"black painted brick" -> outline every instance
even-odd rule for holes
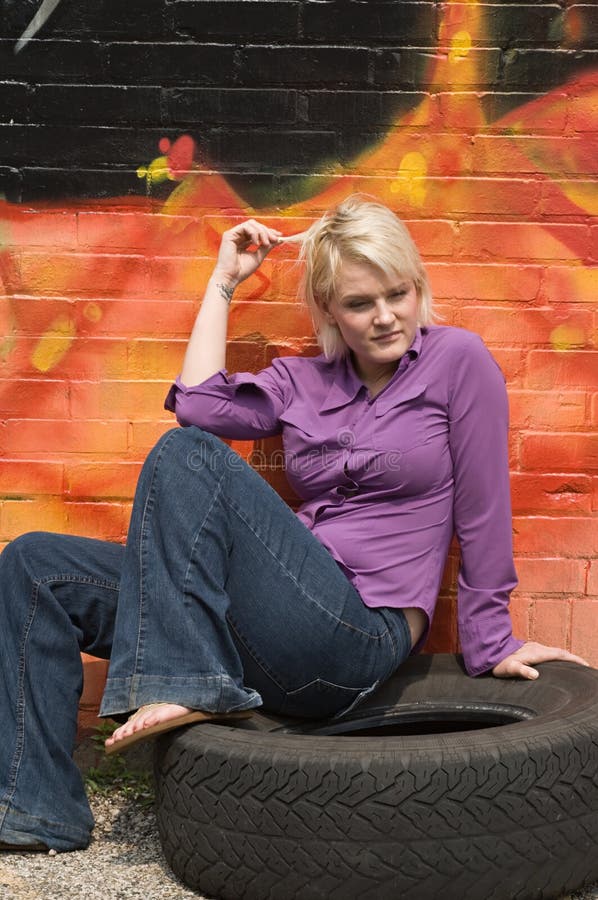
[[[402,92],[381,92],[372,90],[368,92],[364,91],[315,91],[307,94],[308,108],[307,119],[311,124],[332,123],[349,126],[367,123],[371,125],[385,125],[399,114],[417,106],[426,95],[418,93]]]
[[[299,37],[300,2],[257,2],[250,0],[230,0],[209,2],[188,0],[175,0],[167,5],[167,14],[171,32],[178,37],[189,37],[199,42],[216,38],[226,38],[228,42],[242,43],[249,39],[271,40],[277,38],[281,38],[288,42]]]
[[[516,88],[545,90],[549,87],[563,83],[572,72],[598,65],[598,50],[561,50],[516,49],[505,52],[504,67],[500,85],[510,89]]]
[[[58,84],[33,86],[29,87],[25,101],[18,106],[13,106],[12,118],[19,123],[58,125],[146,125],[155,126],[161,123],[160,101],[161,93],[159,88],[126,88],[122,87],[67,85]],[[0,85],[0,99],[6,85]]]
[[[363,49],[339,47],[300,47],[296,46],[282,47],[264,47],[252,46],[240,51],[240,65],[239,82],[245,85],[249,84],[258,86],[275,85],[316,85],[336,87],[342,85],[362,86],[367,84],[370,53]]]
[[[29,121],[29,108],[29,101],[32,93],[30,88],[27,84],[12,82],[0,82],[0,122],[8,123],[11,121]],[[0,158],[4,155],[0,153]]]
[[[337,150],[338,163],[342,165],[350,166],[354,163],[357,156],[365,152],[371,151],[381,145],[384,141],[388,139],[388,133],[385,131],[376,131],[368,129],[352,130],[345,129],[339,134]],[[398,163],[392,162],[393,168],[398,168]]]
[[[47,31],[53,35],[66,36],[70,38],[87,37],[94,39],[142,40],[169,39],[170,31],[166,15],[167,7],[162,0],[94,0],[82,3],[77,0],[61,0],[60,4],[48,22]]]
[[[278,131],[255,129],[227,131],[221,133],[218,145],[213,161],[218,168],[222,166],[227,168],[241,170],[247,166],[253,166],[269,172],[276,172],[282,170],[294,172],[301,171],[307,167],[310,171],[314,166],[314,161],[334,157],[336,150],[336,136],[334,132],[326,131]]]
[[[164,129],[109,128],[82,126],[0,125],[0,145],[3,149],[3,161],[9,165],[22,166],[43,160],[48,167],[77,167],[82,164],[87,168],[104,167],[135,167],[149,162],[159,154],[158,143],[164,133]]]
[[[173,86],[214,85],[231,86],[235,81],[235,51],[234,47],[209,44],[198,45],[177,43],[140,44],[120,42],[106,45],[108,60],[107,80],[112,84],[155,85]]]
[[[436,4],[427,2],[350,2],[339,0],[339,2],[321,3],[309,2],[305,4],[304,15],[304,34],[307,39],[315,41],[353,41],[363,44],[386,42],[399,42],[403,45],[433,42],[437,27],[438,8]]]
[[[144,195],[146,191],[146,181],[138,178],[135,168],[113,169],[94,169],[86,167],[64,168],[25,166],[19,172],[21,183],[20,187],[21,201],[25,203],[37,200],[62,200],[66,198],[83,197],[105,199],[131,195]],[[172,192],[173,182],[169,181],[165,184],[155,186],[152,190],[152,197],[165,198]]]
[[[17,203],[22,201],[22,173],[19,169],[7,166],[0,166],[0,194],[10,202]]]
[[[479,36],[473,42],[481,46],[507,48],[514,46],[533,44],[544,46],[557,45],[562,39],[563,10],[558,3],[519,4],[505,7],[499,4],[479,5],[479,22],[477,28]]]
[[[25,81],[31,83],[56,82],[80,82],[88,84],[101,84],[106,82],[107,58],[106,47],[100,44],[85,42],[54,40],[31,40],[20,53],[14,54],[14,41],[3,39],[0,43],[0,78],[8,80]]]
[[[148,40],[163,38],[167,35],[166,5],[161,0],[101,0],[81,3],[77,0],[62,0],[35,37],[40,39],[66,37],[70,40],[85,37],[95,40],[108,38]],[[0,21],[0,36],[17,39],[29,24],[41,5],[41,0],[2,0],[2,15]]]
[[[402,89],[413,90],[416,86],[416,65],[418,61],[411,51],[399,48],[379,50],[374,56],[373,77],[373,84],[379,87],[389,87],[393,89]]]
[[[297,92],[287,90],[207,89],[198,88],[166,90],[164,94],[165,121],[171,124],[196,124],[200,129],[203,123],[232,124],[270,124],[274,126],[281,124],[293,124],[297,119]]]

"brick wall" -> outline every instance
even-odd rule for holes
[[[598,510],[597,257],[598,6],[581,3],[298,2],[104,0],[96,5],[64,0],[34,38],[15,54],[15,43],[39,7],[39,0],[4,0],[0,34],[0,148],[2,321],[0,391],[0,542],[34,527],[123,540],[140,460],[172,421],[161,408],[167,386],[180,367],[184,346],[222,230],[249,211],[291,233],[350,191],[363,190],[388,203],[406,220],[426,259],[439,310],[447,322],[479,332],[493,351],[508,380],[512,414],[511,455],[515,544],[520,583],[511,603],[518,634],[566,646],[598,663]],[[243,285],[231,314],[230,369],[257,369],[283,353],[314,352],[308,318],[295,300],[296,270],[291,249],[269,257],[258,277]],[[429,649],[455,650],[455,555],[450,559]],[[236,445],[289,497],[270,442]]]

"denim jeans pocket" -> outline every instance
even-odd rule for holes
[[[298,688],[287,693],[283,702],[280,714],[312,717],[317,718],[332,717],[347,711],[359,700],[367,695],[377,685],[360,687],[351,687],[335,684],[318,677]]]

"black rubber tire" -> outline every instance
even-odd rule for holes
[[[439,655],[413,658],[371,698],[346,717],[329,723],[303,722],[260,714],[232,726],[204,724],[161,737],[156,750],[157,810],[161,842],[170,867],[186,885],[218,900],[351,900],[545,900],[558,897],[598,878],[598,671],[569,663],[543,663],[538,681],[500,680],[489,676],[473,679],[465,675],[459,656]],[[443,720],[442,733],[424,733],[427,721]],[[467,721],[486,724],[473,730],[455,730]],[[409,733],[395,734],[397,721]]]

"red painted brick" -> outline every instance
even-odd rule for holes
[[[537,214],[553,219],[557,216],[566,216],[577,221],[587,221],[587,209],[591,209],[595,199],[596,183],[595,179],[584,179],[581,172],[579,178],[550,178],[542,183],[541,198],[537,208]]]
[[[128,508],[117,502],[75,502],[67,501],[65,505],[67,529],[69,533],[117,542],[125,541],[129,521]]]
[[[74,320],[74,306],[73,301],[62,297],[26,296],[16,295],[11,302],[11,327],[14,333],[35,336],[43,335],[57,320]]]
[[[567,648],[569,641],[571,610],[570,601],[564,600],[536,600],[532,607],[531,639],[550,646]]]
[[[24,248],[42,246],[47,247],[52,251],[76,247],[76,218],[74,213],[44,210],[23,209],[13,206],[7,206],[3,211],[3,228],[2,241],[4,246]]]
[[[69,533],[65,504],[61,497],[36,497],[27,499],[4,501],[0,509],[0,539],[5,540],[11,540],[23,533],[33,530],[40,530],[61,533]]]
[[[518,590],[528,595],[540,593],[545,594],[583,594],[585,585],[587,564],[586,560],[551,558],[532,558],[518,557],[515,561],[519,582]]]
[[[541,196],[541,183],[532,178],[519,177],[509,178],[455,177],[448,173],[441,177],[428,177],[425,182],[426,190],[425,204],[426,214],[434,218],[445,218],[448,209],[452,215],[469,218],[495,216],[500,219],[507,217],[523,217],[527,219],[536,218],[536,212]],[[354,190],[371,191],[366,180],[364,184],[356,184]],[[397,194],[390,193],[387,199],[390,205],[396,205]],[[402,214],[408,218],[420,209],[408,210]],[[379,183],[372,190],[380,192]],[[459,160],[452,159],[453,166]]]
[[[568,98],[567,119],[567,130],[575,132],[588,132],[591,134],[595,133],[597,129],[596,122],[596,115],[595,94],[596,86],[595,84],[573,94]]]
[[[598,351],[557,351],[531,350],[528,356],[528,369],[527,384],[532,388],[548,389],[552,387],[563,388],[589,388],[596,389],[598,385]]]
[[[34,415],[38,418],[60,419],[68,416],[68,405],[67,386],[65,382],[61,380],[33,378],[22,378],[0,381],[0,406],[3,418],[16,418]]]
[[[82,652],[81,656],[83,667],[83,688],[79,703],[78,724],[78,740],[93,733],[99,724],[98,711],[105,685],[109,661],[96,658]]]
[[[485,264],[453,263],[448,264],[442,263],[432,263],[427,266],[434,296],[442,299],[485,300],[532,301],[538,295],[542,270],[537,266],[522,266]]]
[[[592,510],[598,510],[598,476],[593,478],[592,489]]]
[[[586,310],[552,309],[523,309],[516,307],[492,306],[478,304],[474,306],[462,306],[459,311],[459,325],[480,334],[489,345],[508,345],[514,342],[527,348],[544,345],[553,348],[552,341],[561,333],[555,329],[566,327],[569,340],[576,342],[577,346],[582,347],[586,345],[592,332],[593,324],[592,314]]]
[[[135,421],[130,423],[128,431],[129,451],[135,460],[144,459],[149,452],[161,436],[167,431],[176,425],[174,418],[164,421]]]
[[[160,418],[165,415],[163,402],[171,383],[170,379],[161,381],[73,381],[69,386],[69,404],[70,416],[74,419],[94,418],[101,419],[119,419],[132,420],[138,418],[146,420],[151,417]]]
[[[482,222],[460,224],[458,253],[461,258],[471,257],[492,260],[519,259],[524,261],[539,260],[585,260],[590,252],[590,228],[586,225],[577,224],[554,225],[542,223],[521,223]]]
[[[598,601],[586,600],[574,601],[572,612],[571,641],[571,651],[585,658],[592,665],[598,668],[598,646],[595,641],[598,628]]]
[[[526,469],[566,472],[598,472],[598,433],[544,434],[523,434],[521,441],[520,455],[522,467]]]
[[[119,422],[52,420],[41,420],[37,419],[21,420],[14,419],[0,425],[0,452],[17,456],[39,451],[50,454],[59,454],[77,452],[123,453],[127,448],[127,422]]]
[[[264,340],[265,343],[275,342],[279,340],[287,341],[295,339],[304,339],[314,333],[309,316],[305,308],[298,303],[252,302],[248,301],[236,305],[231,311],[229,323],[229,336],[230,340],[241,339]]]
[[[256,373],[266,366],[266,346],[259,341],[239,341],[230,341],[227,347],[226,362],[227,368],[232,372],[239,372],[248,371]]]
[[[526,363],[524,351],[519,349],[496,347],[492,347],[492,354],[499,366],[509,386],[519,387],[523,385],[525,377],[525,369]]]
[[[84,211],[77,214],[77,237],[80,247],[91,247],[95,251],[119,249],[126,251],[144,251],[156,247],[163,252],[165,247],[171,247],[181,254],[194,254],[202,245],[202,217],[183,215],[164,215],[156,213],[147,214],[140,211],[109,212],[105,211]]]
[[[427,653],[438,653],[455,652],[457,648],[456,601],[454,596],[439,596],[430,632],[423,649]]]
[[[515,173],[526,174],[541,171],[552,171],[556,164],[558,172],[558,160],[565,161],[566,170],[577,172],[581,175],[591,175],[598,174],[598,161],[593,143],[587,139],[573,136],[515,135],[477,135],[474,141],[475,154],[473,161],[473,169],[475,173],[487,174],[492,173],[508,175]]]
[[[127,371],[130,377],[144,379],[157,379],[172,380],[181,369],[187,342],[180,340],[154,340],[149,338],[132,341],[128,346],[128,360]]]
[[[120,297],[133,297],[144,298],[151,289],[148,264],[145,256],[115,254],[111,255],[81,254],[74,253],[66,254],[55,253],[51,255],[28,252],[22,252],[18,261],[20,277],[19,292],[65,296]]]
[[[594,596],[598,596],[598,559],[594,559],[589,562],[588,567],[586,587],[586,594]]]
[[[141,467],[140,461],[128,462],[113,462],[79,462],[67,463],[65,467],[65,474],[66,494],[71,498],[111,498],[115,499],[132,498],[134,494]]]
[[[64,479],[63,464],[59,462],[29,460],[0,459],[0,496],[9,497],[16,495],[41,494],[57,495],[63,491]]]
[[[512,625],[513,633],[518,639],[529,640],[531,632],[532,606],[532,600],[518,591],[514,591],[510,598],[509,609]]]
[[[598,288],[598,268],[594,266],[562,266],[552,265],[546,267],[542,273],[542,279],[538,299],[547,304],[553,304],[557,302],[561,304],[573,304],[586,303],[595,305]]]
[[[514,517],[513,525],[514,533],[514,551],[517,556],[526,554],[541,555],[550,555],[557,548],[562,557],[580,558],[598,555],[598,532],[596,517],[568,517],[564,516],[556,518],[532,516],[526,518]]]
[[[414,241],[429,260],[437,257],[450,256],[454,253],[457,231],[455,223],[444,221],[427,221],[409,220],[405,223]]]
[[[585,394],[581,392],[557,392],[523,391],[511,389],[509,393],[510,419],[512,428],[523,429],[534,429],[545,428],[557,431],[570,428],[582,427],[585,423],[586,399]],[[566,441],[570,440],[567,434]]]
[[[127,342],[111,338],[83,338],[72,340],[66,337],[62,342],[64,346],[57,351],[55,364],[48,371],[48,377],[57,380],[73,378],[80,379],[101,380],[108,372],[113,378],[116,372],[126,373],[127,359]],[[37,379],[41,373],[34,367],[32,360],[38,339],[21,339],[12,351],[6,363],[7,375],[13,371],[17,377]],[[61,339],[53,338],[58,343]]]
[[[158,336],[188,339],[200,304],[190,301],[137,299],[119,300],[98,298],[74,301],[70,304],[76,321],[77,335],[102,336],[121,338],[128,336],[135,338],[150,337],[154,338]]]
[[[590,513],[592,509],[592,481],[589,475],[561,475],[521,473],[511,473],[511,488],[513,512],[517,514],[557,513],[561,515],[565,513]]]

